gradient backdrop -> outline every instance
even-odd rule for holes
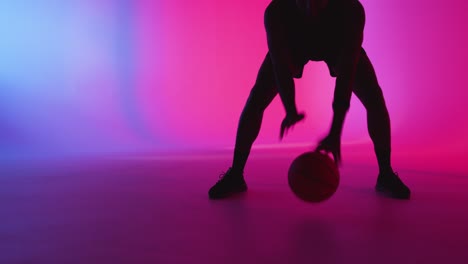
[[[267,50],[263,25],[263,13],[270,0],[238,1],[198,0],[35,0],[1,0],[0,6],[0,150],[4,158],[14,155],[146,151],[157,151],[191,149],[219,149],[233,146],[238,118]],[[395,155],[405,155],[414,162],[438,164],[443,167],[466,171],[463,165],[467,162],[465,149],[468,145],[468,118],[466,113],[468,45],[468,2],[464,0],[403,0],[381,1],[362,0],[367,16],[364,46],[373,62],[387,101],[392,120]],[[301,143],[313,144],[327,132],[331,117],[331,103],[334,82],[323,63],[309,63],[302,79],[297,81],[298,108],[307,112],[307,120],[295,128],[282,145]],[[363,106],[354,97],[346,125],[342,144],[369,144]],[[284,114],[278,97],[266,112],[263,127],[256,146],[278,144],[279,126]]]

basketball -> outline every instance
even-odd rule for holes
[[[306,152],[294,159],[290,166],[288,173],[288,183],[293,193],[302,200],[309,202],[319,202],[329,199],[336,191],[339,184],[339,171],[334,161],[329,155],[318,152]]]

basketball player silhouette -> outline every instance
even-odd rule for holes
[[[353,92],[364,106],[367,113],[368,132],[373,142],[379,168],[379,173],[375,187],[377,191],[394,198],[409,199],[410,190],[393,170],[391,164],[391,142],[390,121],[385,101],[372,64],[362,46],[365,21],[365,11],[359,0],[273,0],[266,9],[264,15],[264,22],[267,35],[268,52],[259,70],[256,81],[251,91],[239,121],[232,165],[228,170],[209,191],[209,198],[214,199],[224,198],[247,189],[243,173],[252,145],[257,137],[262,123],[263,113],[278,93],[285,109],[286,115],[281,123],[280,138],[284,136],[288,130],[304,118],[304,114],[299,112],[296,107],[294,78],[301,78],[305,64],[309,61],[323,61],[327,64],[331,76],[336,78],[333,102],[333,118],[329,133],[318,145],[317,150],[331,153],[338,165],[341,159],[341,135],[346,114],[350,106],[351,96]]]

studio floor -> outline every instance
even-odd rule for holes
[[[227,200],[213,201],[208,199],[207,191],[217,180],[219,174],[230,165],[230,152],[208,153],[176,153],[161,155],[132,155],[81,160],[59,160],[26,165],[21,163],[5,165],[1,168],[0,183],[0,263],[11,264],[56,264],[180,263],[357,263],[468,263],[468,175],[450,175],[406,169],[397,172],[412,189],[412,199],[408,201],[395,200],[377,195],[374,190],[377,170],[374,160],[359,163],[345,162],[341,170],[341,180],[339,188],[333,197],[323,203],[313,204],[304,202],[295,197],[288,187],[286,175],[289,163],[301,150],[278,153],[253,152],[245,173],[249,189],[247,193]]]

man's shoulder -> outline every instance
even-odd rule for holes
[[[360,1],[356,0],[331,0],[334,6],[333,8],[337,13],[337,14],[346,25],[354,27],[363,28],[365,21],[365,11],[363,6]]]
[[[291,16],[291,15],[294,11],[295,4],[289,0],[274,0],[270,2],[270,3],[267,7],[264,14],[265,22],[269,22],[275,23],[279,21],[280,19],[278,18],[287,18]]]
[[[365,12],[364,8],[362,4],[359,0],[334,0],[341,10],[346,13],[351,15],[353,17],[365,17]]]
[[[352,12],[355,16],[364,17],[365,15],[365,11],[363,6],[361,2],[357,0],[349,0],[349,7]]]
[[[294,5],[291,1],[292,0],[272,0],[268,5],[266,9],[272,11],[270,10],[275,10],[278,12],[287,7],[290,7]]]

